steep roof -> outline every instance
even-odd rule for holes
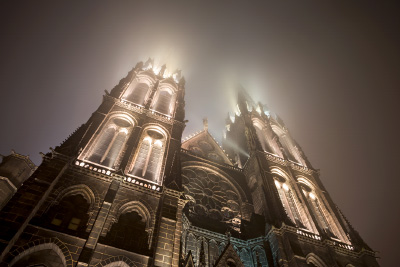
[[[212,161],[219,163],[224,163],[233,166],[232,162],[222,148],[215,139],[209,132],[207,126],[203,130],[190,137],[182,143],[182,148],[190,151],[197,155]]]

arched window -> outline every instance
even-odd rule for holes
[[[275,180],[275,184],[281,201],[284,208],[288,216],[291,220],[295,224],[300,227],[304,227],[304,226],[301,219],[296,202],[294,198],[292,190],[291,190],[286,182],[286,181],[276,178]]]
[[[304,166],[306,166],[305,162],[298,147],[294,145],[294,143],[288,133],[283,131],[282,129],[276,126],[272,126],[273,131],[278,135],[280,143],[286,152],[286,153],[288,157],[291,161],[296,162]]]
[[[303,190],[311,207],[314,214],[314,215],[318,221],[318,223],[320,226],[330,237],[338,239],[340,236],[338,230],[330,217],[329,213],[326,209],[325,207],[317,196],[315,192],[307,192]]]
[[[105,244],[127,250],[141,253],[148,254],[148,236],[146,231],[146,223],[144,219],[135,211],[131,211],[125,213],[120,216],[117,223],[113,224],[111,228],[106,237],[100,238],[99,242]]]
[[[165,115],[170,116],[173,114],[174,109],[174,105],[176,98],[176,94],[171,88],[167,87],[160,87],[157,91],[153,99],[152,108],[154,110]]]
[[[282,153],[276,140],[275,139],[276,136],[273,133],[271,129],[267,129],[265,125],[260,121],[258,119],[253,121],[255,129],[256,129],[256,134],[261,145],[263,150],[274,154],[280,157],[282,157]]]
[[[88,214],[89,206],[90,205],[82,195],[78,194],[77,195],[69,196],[65,197],[60,201],[58,205],[52,206],[49,210],[44,216],[47,217],[47,224],[50,229],[75,235],[84,234],[86,229],[86,225],[89,218]]]
[[[314,216],[318,224],[329,237],[339,240],[345,243],[350,244],[350,242],[340,226],[335,221],[334,217],[328,209],[323,200],[321,196],[313,185],[304,178],[298,178],[299,182],[301,183],[301,187],[304,194]]]
[[[147,98],[148,98],[150,86],[148,81],[143,79],[139,80],[135,80],[131,82],[131,83],[124,93],[122,98],[133,103],[143,106]]]
[[[144,131],[141,139],[138,150],[132,169],[128,173],[135,176],[140,177],[145,179],[156,183],[160,183],[160,173],[161,167],[163,160],[163,155],[165,150],[166,140],[165,135],[161,131],[154,129],[148,129]]]
[[[133,127],[132,126],[131,122],[121,117],[116,117],[110,119],[102,129],[99,134],[97,138],[91,146],[89,150],[83,160],[85,160],[111,168],[113,168],[122,150]]]

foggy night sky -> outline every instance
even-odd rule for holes
[[[182,69],[186,82],[186,117],[189,121],[184,136],[202,129],[202,118],[208,116],[210,131],[220,140],[227,111],[233,112],[235,103],[234,86],[239,83],[258,101],[265,103],[282,118],[292,135],[301,146],[314,168],[321,169],[321,179],[335,202],[368,244],[380,253],[382,266],[396,266],[399,249],[400,204],[399,175],[396,168],[399,164],[399,135],[400,40],[398,6],[380,2],[372,3],[348,1],[345,5],[314,2],[270,3],[247,4],[221,1],[193,4],[173,2],[127,2],[109,1],[103,4],[87,1],[71,3],[31,1],[6,3],[0,3],[0,108],[1,112],[0,153],[7,156],[12,148],[22,154],[29,154],[37,165],[41,162],[38,152],[46,152],[58,145],[81,124],[85,123],[101,102],[105,88],[109,91],[139,62],[151,57],[161,64]]]

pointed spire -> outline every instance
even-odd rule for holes
[[[143,67],[144,69],[148,69],[153,67],[154,65],[154,64],[153,60],[149,57],[147,61],[145,63]]]
[[[209,119],[205,118],[203,120],[204,131],[208,131],[208,120]]]
[[[163,65],[162,66],[160,72],[159,71],[158,75],[163,76],[164,76],[166,69],[166,64],[165,64]]]

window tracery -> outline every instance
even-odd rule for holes
[[[198,216],[207,217],[213,220],[226,223],[234,230],[240,232],[241,217],[240,210],[241,202],[240,197],[234,186],[223,177],[217,173],[206,168],[192,167],[183,168],[182,175],[184,191],[188,198],[193,200],[192,207],[192,212]]]
[[[265,125],[260,120],[256,119],[252,121],[256,130],[256,134],[259,141],[263,150],[274,154],[280,156],[278,157],[282,157],[282,153],[276,140],[272,131],[267,129]]]
[[[310,222],[310,221],[307,217],[306,213],[303,206],[299,202],[297,197],[295,193],[292,189],[289,183],[286,179],[281,176],[275,176],[274,180],[278,193],[280,199],[286,213],[290,220],[298,227],[305,229],[309,231],[316,232],[316,230]],[[273,170],[273,173],[277,174],[278,170]]]
[[[146,179],[146,180],[160,184],[160,173],[163,160],[166,142],[165,133],[157,129],[153,128],[149,128],[143,132],[139,147],[132,168],[128,172],[128,174],[138,177]]]
[[[122,97],[122,99],[126,100],[139,105],[143,106],[149,96],[151,83],[149,80],[144,77],[139,77],[131,82],[127,89],[125,91]]]
[[[170,87],[164,86],[160,86],[157,90],[153,98],[153,102],[151,108],[152,109],[158,112],[168,116],[172,116],[175,106],[174,104],[176,100],[176,92],[172,89]]]
[[[349,240],[345,236],[339,229],[333,218],[319,195],[313,187],[309,185],[302,183],[302,190],[317,221],[317,222],[329,237],[339,240],[345,243],[349,243]]]
[[[84,155],[84,159],[93,163],[98,164],[105,166],[109,168],[115,168],[116,162],[120,155],[126,142],[133,127],[132,123],[125,118],[117,116],[110,119],[108,121],[102,128],[98,136],[95,140],[93,144],[89,144],[87,151]]]
[[[284,131],[280,128],[274,125],[272,127],[273,130],[279,138],[279,140],[288,157],[291,161],[295,162],[304,166],[306,166],[306,164],[303,158],[299,149],[294,143],[288,133]]]

